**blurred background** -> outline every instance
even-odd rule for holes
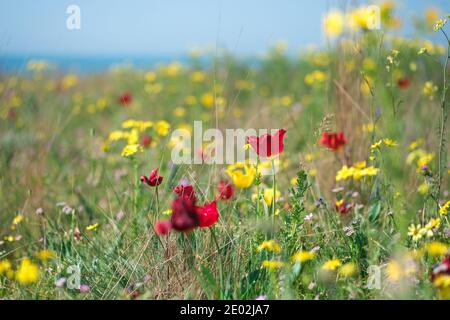
[[[2,71],[15,72],[24,71],[28,59],[43,59],[52,61],[64,70],[88,72],[104,70],[115,64],[130,63],[136,66],[150,67],[159,62],[182,61],[190,51],[214,51],[218,48],[225,48],[233,54],[249,58],[259,57],[272,45],[282,42],[288,45],[287,54],[296,54],[302,48],[325,45],[327,41],[323,31],[322,21],[325,14],[334,9],[344,10],[352,6],[378,2],[374,1],[317,0],[313,1],[258,1],[254,0],[240,1],[201,0],[187,1],[176,0],[160,1],[133,0],[129,1],[87,1],[18,0],[0,2],[0,67]],[[430,0],[412,1],[396,1],[397,13],[402,20],[394,31],[406,37],[418,36],[414,23],[426,13],[433,15],[447,11],[450,6],[448,0]],[[77,5],[81,11],[81,30],[70,30],[65,26],[69,15],[66,11],[70,5]],[[441,37],[429,34],[425,37],[436,37],[430,40],[439,41]]]

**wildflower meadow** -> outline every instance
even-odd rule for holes
[[[190,50],[182,61],[160,62],[148,68],[120,64],[96,74],[62,70],[50,60],[29,58],[23,72],[0,71],[0,299],[107,299],[282,300],[450,299],[450,161],[449,154],[450,12],[431,8],[414,18],[400,18],[394,1],[376,2],[380,20],[376,21],[372,5],[330,9],[321,20],[327,45],[306,48],[295,55],[286,53],[289,43],[278,42],[259,59],[245,59],[224,48]],[[405,25],[414,29],[414,36],[404,36],[396,30]]]

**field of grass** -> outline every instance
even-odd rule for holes
[[[339,13],[328,16],[327,30],[331,38],[328,47],[305,50],[297,56],[287,56],[283,42],[269,50],[263,59],[249,63],[223,50],[206,53],[192,52],[187,63],[172,62],[146,71],[121,65],[101,74],[63,74],[47,61],[30,61],[27,74],[0,74],[0,299],[408,299],[442,299],[450,297],[449,219],[450,206],[449,131],[449,27],[443,19],[433,30],[437,20],[417,22],[417,39],[394,36],[395,16],[388,5],[382,10],[383,24],[382,30],[368,30],[362,26],[351,32],[343,32]],[[171,148],[177,143],[170,133],[180,128],[191,132],[195,121],[202,121],[204,129],[285,129],[284,148],[277,159],[260,159],[257,164],[172,164]],[[199,208],[214,221],[203,227],[189,221],[192,209],[197,215]],[[172,189],[193,185],[197,208],[193,207],[192,198],[177,195]],[[274,165],[280,166],[275,176],[260,175],[261,169]],[[428,30],[443,36],[439,44],[426,40]],[[157,167],[162,182],[147,176]],[[214,213],[211,203],[216,203],[220,218],[215,222]],[[193,150],[208,159],[206,144],[203,150]]]

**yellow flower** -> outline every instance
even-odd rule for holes
[[[254,166],[248,164],[240,163],[236,163],[228,166],[226,172],[232,180],[234,185],[239,188],[245,189],[251,186],[256,176],[256,170]]]
[[[396,282],[402,278],[403,276],[403,269],[402,265],[398,262],[394,260],[392,260],[387,264],[386,268],[386,272],[388,279],[392,282]]]
[[[171,215],[172,213],[172,208],[171,210],[170,208],[165,210],[161,213],[164,215]]]
[[[184,102],[186,105],[191,106],[196,104],[197,103],[197,99],[196,97],[192,95],[189,95],[185,97]]]
[[[265,189],[263,195],[264,200],[268,207],[269,205],[269,208],[272,204],[274,197],[278,200],[281,195],[280,192],[277,190],[274,192],[273,188],[268,188],[270,189]]]
[[[292,260],[295,262],[303,263],[308,261],[314,259],[315,255],[315,253],[310,251],[299,251],[292,256]]]
[[[201,100],[202,105],[206,107],[207,108],[212,108],[214,105],[214,95],[211,93],[206,93],[202,95]]]
[[[6,273],[11,270],[12,266],[11,262],[9,260],[5,259],[1,260],[0,261],[0,274]]]
[[[179,107],[175,108],[173,113],[175,117],[180,117],[180,118],[185,116],[186,112],[186,109],[182,107]]]
[[[55,258],[56,256],[55,252],[48,250],[42,250],[37,253],[36,254],[37,258],[39,258],[41,260],[45,261],[52,258]]]
[[[194,82],[203,82],[205,79],[205,73],[201,71],[194,71],[191,75],[191,81]]]
[[[264,260],[262,263],[262,267],[269,269],[269,270],[273,270],[281,268],[285,265],[285,263],[281,261],[275,260]]]
[[[448,252],[449,248],[447,245],[437,241],[432,241],[434,242],[431,242],[426,245],[426,249],[429,255],[436,257],[445,255]]]
[[[341,170],[339,170],[336,176],[336,181],[346,180],[352,177],[355,171],[356,170],[352,167],[343,166]]]
[[[157,76],[156,72],[150,71],[145,74],[145,80],[148,82],[152,82],[156,80]]]
[[[274,240],[265,240],[267,241],[263,241],[257,248],[258,253],[259,252],[265,250],[279,254],[281,251],[281,246]]]
[[[350,262],[343,265],[339,268],[338,273],[341,277],[346,278],[352,276],[356,271],[356,267],[355,263],[351,262]]]
[[[24,217],[23,215],[19,214],[13,219],[12,223],[13,225],[17,225],[21,222],[23,221]]]
[[[439,213],[442,216],[446,216],[450,210],[450,200],[448,201],[440,208]]]
[[[312,177],[315,177],[317,174],[317,169],[313,168],[314,169],[311,169],[308,171],[308,175]]]
[[[323,24],[324,26],[324,30],[327,35],[332,38],[337,37],[343,33],[344,29],[344,14],[340,11],[336,10],[330,12],[325,16]]]
[[[438,218],[432,218],[427,224],[425,227],[426,229],[431,230],[436,229],[440,226],[441,220]]]
[[[433,26],[436,20],[440,19],[439,18],[440,13],[437,9],[433,7],[429,7],[425,12],[425,20],[428,26]]]
[[[411,224],[408,228],[408,235],[411,236],[413,241],[417,241],[421,239],[422,238],[424,234],[423,229],[420,224],[416,224],[418,225]]]
[[[94,231],[98,228],[99,224],[98,223],[94,223],[96,224],[88,225],[86,228],[86,230],[90,231]]]
[[[393,139],[385,138],[387,139],[383,139],[383,143],[387,146],[392,147],[394,147],[398,145],[396,141],[392,140]]]
[[[410,147],[408,147],[410,151],[414,151],[415,150],[419,147],[423,145],[425,141],[423,140],[425,139],[417,139],[419,140],[412,141],[409,146]]]
[[[68,74],[62,79],[62,83],[61,84],[63,89],[66,90],[71,88],[77,85],[78,83],[78,78],[77,76],[72,74]]]
[[[323,264],[321,268],[324,270],[329,271],[333,271],[335,270],[342,265],[341,261],[340,260],[335,258],[327,261]]]
[[[431,100],[434,100],[434,94],[438,91],[438,87],[431,81],[426,81],[422,90],[423,95]]]
[[[163,120],[156,122],[155,126],[155,130],[158,135],[163,136],[167,136],[170,130],[170,124],[166,121]]]
[[[422,183],[418,188],[418,192],[423,195],[427,194],[429,190],[429,185],[426,183]]]
[[[31,262],[32,261],[28,258],[24,258],[21,262],[15,275],[17,281],[21,284],[25,285],[33,283],[37,281],[39,277],[39,269],[37,265]]]
[[[133,145],[129,145],[125,146],[121,153],[122,157],[129,157],[134,155],[137,153],[142,153],[143,151],[143,147],[138,144],[131,144]]]
[[[305,83],[310,86],[315,85],[313,84],[318,84],[322,83],[327,80],[327,74],[321,71],[317,70],[311,73],[307,74],[304,79]]]
[[[373,150],[377,149],[381,149],[380,148],[383,142],[383,140],[379,140],[379,141],[371,145],[371,149]]]
[[[369,133],[373,133],[376,129],[376,128],[375,124],[371,123],[367,123],[366,125],[365,123],[362,127],[363,132]]]

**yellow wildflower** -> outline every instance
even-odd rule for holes
[[[39,277],[39,269],[37,265],[32,262],[29,258],[24,258],[21,262],[16,272],[15,276],[17,281],[21,284],[25,285],[33,283],[37,281]]]
[[[156,122],[155,126],[155,130],[158,135],[163,136],[167,136],[170,130],[170,124],[166,121],[163,120]]]
[[[437,241],[432,241],[434,242],[431,242],[426,245],[426,249],[429,255],[436,257],[445,255],[448,252],[449,248],[447,245]]]
[[[321,268],[324,270],[329,271],[333,271],[335,270],[342,265],[341,261],[340,260],[335,258],[327,261],[323,264]]]
[[[202,95],[201,100],[202,105],[206,107],[207,108],[212,108],[214,105],[214,97],[213,93],[206,93]]]
[[[273,270],[281,268],[285,265],[285,263],[281,261],[277,260],[264,260],[262,263],[262,267],[266,268],[272,271]]]
[[[394,147],[398,145],[396,141],[392,140],[393,139],[385,138],[387,139],[383,139],[383,143],[387,146],[392,147]]]
[[[237,163],[228,166],[226,172],[232,180],[234,185],[239,188],[245,189],[251,186],[256,176],[256,170],[254,166],[247,164],[241,163]]]
[[[270,189],[265,189],[263,195],[264,200],[267,205],[267,206],[271,206],[274,198],[274,196],[277,200],[281,195],[281,193],[277,190],[274,192],[273,188],[268,188]]]
[[[55,252],[48,250],[42,250],[38,252],[37,251],[36,255],[40,260],[45,261],[49,259],[55,258],[56,256]]]
[[[324,26],[324,30],[327,35],[332,38],[337,37],[343,33],[344,29],[345,22],[344,15],[341,11],[336,10],[330,12],[325,16],[323,24]]]
[[[424,230],[419,223],[416,225],[412,224],[408,227],[408,235],[411,236],[413,241],[417,241],[421,239],[422,238],[424,234]]]
[[[13,225],[17,225],[21,222],[23,221],[24,217],[23,215],[19,214],[13,219],[12,223]]]
[[[257,251],[261,251],[266,250],[270,252],[275,252],[273,253],[279,254],[281,251],[281,246],[274,240],[265,240],[267,241],[263,241],[257,248]]]
[[[402,265],[397,261],[393,260],[390,260],[386,266],[386,272],[388,279],[392,282],[396,282],[402,278],[404,274]]]
[[[89,225],[86,227],[86,230],[90,231],[94,231],[98,228],[99,224],[97,223]]]
[[[11,270],[12,266],[11,262],[9,260],[5,259],[1,260],[0,261],[0,274],[5,274],[9,271]]]
[[[315,255],[315,253],[310,251],[299,251],[292,256],[292,260],[295,262],[303,263],[310,260],[314,259]]]
[[[129,145],[125,146],[121,153],[122,157],[129,157],[134,155],[137,153],[142,153],[143,151],[143,149],[141,145],[137,144],[131,144],[133,145]]]
[[[339,276],[346,278],[352,276],[356,271],[356,265],[352,261],[341,266],[338,271]]]
[[[439,213],[442,216],[446,216],[450,210],[450,200],[448,201],[440,208]]]

